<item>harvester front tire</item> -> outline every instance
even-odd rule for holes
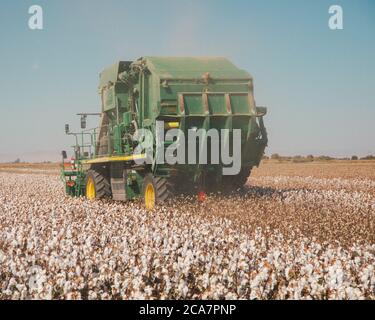
[[[110,198],[112,194],[111,191],[111,186],[108,178],[105,174],[93,169],[92,169],[87,172],[85,186],[85,192],[86,198],[91,199],[89,200],[99,199],[103,199]]]
[[[147,210],[151,210],[154,209],[155,205],[159,205],[165,203],[173,194],[172,190],[172,186],[170,182],[167,178],[160,177],[156,177],[150,173],[145,176],[143,183],[143,192],[142,192],[144,204]]]

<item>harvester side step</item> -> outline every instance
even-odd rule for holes
[[[120,201],[125,201],[127,200],[125,188],[125,183],[126,183],[124,175],[124,167],[122,163],[112,163],[111,166],[111,182],[112,196],[113,200]]]

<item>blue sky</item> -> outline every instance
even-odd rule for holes
[[[235,1],[226,0],[184,1],[175,0],[135,1],[113,0],[106,1],[88,0],[9,1],[1,0],[0,5],[0,161],[12,160],[17,157],[26,160],[56,159],[60,150],[68,148],[72,140],[64,135],[64,124],[68,123],[77,128],[79,124],[76,112],[96,112],[101,109],[97,92],[98,74],[103,68],[118,60],[130,60],[146,55],[162,55],[225,56],[254,76],[256,103],[269,107],[269,113],[265,121],[271,138],[267,153],[328,155],[341,156],[375,154],[375,1],[369,0],[346,1],[330,0],[303,1],[291,0]],[[34,4],[42,5],[44,12],[44,31],[33,31],[28,28],[28,8]],[[344,30],[333,31],[328,28],[328,8],[334,4],[341,5],[344,11]]]

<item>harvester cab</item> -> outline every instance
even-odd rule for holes
[[[101,112],[96,114],[80,114],[82,133],[72,133],[67,125],[65,132],[75,137],[74,154],[75,171],[62,169],[62,176],[65,183],[67,194],[75,196],[85,196],[90,199],[110,198],[119,201],[142,199],[149,210],[157,204],[161,204],[176,193],[189,190],[208,191],[220,189],[233,190],[240,188],[245,184],[253,167],[259,165],[268,140],[263,118],[266,114],[266,108],[256,106],[253,94],[253,79],[246,71],[240,70],[225,58],[185,58],[145,57],[134,61],[121,61],[101,72],[99,90],[101,101]],[[86,118],[90,115],[100,115],[100,124],[98,128],[86,129]]]

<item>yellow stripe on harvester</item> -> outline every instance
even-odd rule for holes
[[[146,154],[136,154],[138,155],[122,156],[116,156],[102,157],[93,159],[85,160],[82,161],[83,164],[90,164],[101,163],[114,162],[129,161],[133,161],[139,159],[144,159],[146,158]]]
[[[180,126],[179,122],[165,122],[165,128],[168,129],[179,128],[179,124]]]

